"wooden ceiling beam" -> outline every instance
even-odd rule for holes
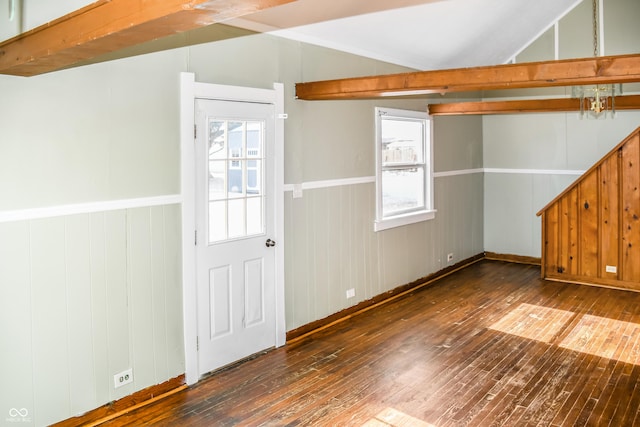
[[[423,94],[511,89],[534,88],[581,85],[640,82],[640,53],[631,55],[610,56],[550,61],[455,69],[426,71],[300,83],[296,83],[296,95],[298,99],[312,100],[367,99],[385,96],[402,96]]]
[[[98,0],[98,1],[49,23],[19,35],[0,44],[0,74],[31,76],[57,70],[100,55],[173,34],[213,24],[291,2],[296,0]]]
[[[445,115],[483,115],[504,114],[525,113],[548,112],[575,112],[580,111],[580,101],[574,98],[554,98],[550,99],[521,100],[505,101],[463,102],[457,103],[429,104],[428,109],[430,115],[438,116]],[[616,111],[629,110],[640,110],[640,95],[631,95],[627,96],[617,96],[615,99],[615,105]],[[587,100],[584,100],[584,110],[588,110]]]

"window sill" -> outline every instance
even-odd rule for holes
[[[424,221],[430,220],[435,218],[436,210],[429,210],[427,211],[423,211],[402,215],[392,217],[381,220],[376,220],[374,223],[374,231],[376,232],[388,229],[402,226]]]

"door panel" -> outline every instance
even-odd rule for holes
[[[196,100],[196,123],[198,130],[196,154],[196,219],[198,234],[204,236],[197,244],[197,251],[199,372],[204,374],[276,345],[275,284],[275,250],[264,242],[272,236],[274,219],[266,213],[273,212],[274,179],[271,174],[273,170],[274,105],[229,101]]]
[[[265,320],[264,311],[264,296],[263,259],[245,260],[245,327],[250,327],[261,324]]]
[[[210,270],[209,289],[209,304],[210,336],[211,339],[221,337],[231,333],[231,288],[230,265],[224,265]]]

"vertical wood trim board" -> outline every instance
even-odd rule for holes
[[[537,214],[542,217],[542,276],[550,279],[579,282],[640,291],[640,214],[640,128],[639,127]]]

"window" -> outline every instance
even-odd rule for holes
[[[374,229],[378,231],[434,218],[432,166],[431,122],[427,113],[378,107],[375,109],[376,121],[376,196],[377,206],[376,219]]]

